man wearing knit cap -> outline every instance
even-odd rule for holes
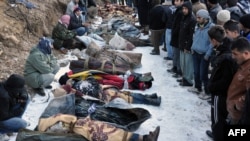
[[[204,100],[208,99],[212,96],[210,96],[207,88],[208,82],[208,77],[209,59],[210,57],[213,49],[209,39],[208,32],[209,29],[214,25],[211,21],[208,11],[204,9],[202,9],[197,12],[196,17],[197,22],[193,38],[193,43],[191,48],[192,52],[194,72],[194,77],[195,87],[189,90],[194,90],[195,93],[200,93],[202,90],[202,84],[204,87],[204,93],[198,97]]]
[[[68,30],[68,28],[70,20],[70,16],[68,15],[63,15],[58,21],[57,25],[53,28],[52,35],[53,40],[54,38],[54,42],[53,44],[54,48],[58,50],[64,54],[66,54],[68,51],[68,49],[72,48],[73,42],[74,37],[76,36],[76,32],[74,31]]]
[[[240,25],[239,23],[240,28],[242,31],[242,33],[241,33],[243,37],[246,37],[250,42],[250,14],[247,14],[243,16],[239,19]]]
[[[231,17],[230,16],[230,12],[227,10],[220,10],[217,15],[216,18],[217,16],[217,23],[218,25],[222,25],[223,26],[225,22],[229,21]]]
[[[23,77],[19,75],[15,74],[12,74],[6,81],[0,82],[0,114],[0,139],[1,141],[5,141],[9,138],[8,137],[5,133],[18,132],[18,130],[22,128],[26,128],[28,124],[26,121],[21,118],[25,110],[28,103],[29,96],[24,86],[25,86],[25,82]]]
[[[212,22],[216,24],[217,20],[217,16],[216,18],[218,12],[221,10],[222,10],[222,8],[218,2],[218,0],[207,0],[207,4],[209,11],[208,9],[209,13],[209,14],[212,20]]]

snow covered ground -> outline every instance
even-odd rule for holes
[[[188,87],[183,87],[179,85],[175,78],[173,78],[171,74],[166,71],[167,69],[171,68],[171,62],[167,61],[162,58],[166,56],[166,52],[162,51],[160,55],[149,55],[153,47],[137,47],[131,52],[137,52],[143,54],[142,59],[142,67],[135,70],[135,72],[142,73],[151,72],[154,79],[152,88],[148,89],[144,91],[136,91],[147,94],[156,93],[163,98],[160,107],[138,104],[134,104],[133,107],[139,107],[147,109],[152,115],[152,117],[144,122],[136,132],[142,134],[148,134],[148,132],[153,130],[159,125],[161,129],[158,141],[212,141],[205,133],[206,130],[210,130],[210,106],[206,101],[199,99],[197,95],[187,91]],[[36,95],[33,99],[28,106],[23,118],[32,124],[27,129],[34,129],[36,126],[39,118],[41,114],[48,104],[47,99],[50,94],[50,100],[53,99],[53,95],[50,90],[46,90],[48,95],[44,97]],[[69,69],[63,67],[56,76],[56,80]],[[53,82],[53,88],[57,87],[60,85],[56,82]],[[15,136],[11,136],[11,141],[15,141]]]

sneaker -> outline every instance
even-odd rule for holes
[[[206,102],[208,102],[208,104],[212,105],[212,100],[210,99]]]
[[[190,83],[184,80],[184,81],[179,83],[180,86],[188,86],[192,87],[194,85]]]
[[[167,51],[165,47],[163,47],[162,50],[166,52]]]
[[[172,60],[172,58],[168,57],[164,57],[164,60]]]
[[[36,93],[41,96],[45,96],[45,92],[44,92],[43,88],[34,88],[35,93]]]
[[[208,130],[207,129],[206,133],[209,137],[213,139],[214,137],[212,131]]]
[[[203,93],[199,95],[199,98],[203,100],[207,100],[211,98],[211,95],[210,95]]]
[[[175,80],[178,82],[182,82],[184,80],[182,78],[180,79]]]
[[[153,55],[160,55],[160,52],[158,51],[153,50],[150,54]]]
[[[193,87],[192,87],[187,90],[190,92],[196,94],[200,94],[201,92],[201,90]]]
[[[176,73],[172,75],[172,77],[177,78],[181,77],[182,76],[177,73]]]
[[[9,141],[10,139],[8,135],[6,134],[1,134],[0,132],[0,141]]]
[[[174,67],[170,69],[167,69],[167,72],[175,74],[176,72],[177,74],[177,69]]]

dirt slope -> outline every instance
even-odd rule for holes
[[[30,49],[35,46],[39,38],[46,34],[50,36],[53,28],[56,24],[59,18],[66,10],[67,3],[71,0],[22,0],[24,1],[31,2],[37,8],[28,9],[25,4],[18,3],[14,8],[9,4],[9,0],[0,0],[0,62],[1,66],[0,71],[0,80],[7,78],[10,74],[14,73],[23,74],[24,64]],[[101,0],[97,0],[97,3],[100,4]]]

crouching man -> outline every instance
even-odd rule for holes
[[[25,84],[24,78],[21,76],[16,74],[12,74],[6,81],[0,82],[0,114],[0,141],[4,141],[8,140],[8,136],[6,135],[7,133],[18,132],[19,129],[24,128],[29,124],[26,121],[21,118],[25,110],[29,100],[28,94],[24,86]]]

